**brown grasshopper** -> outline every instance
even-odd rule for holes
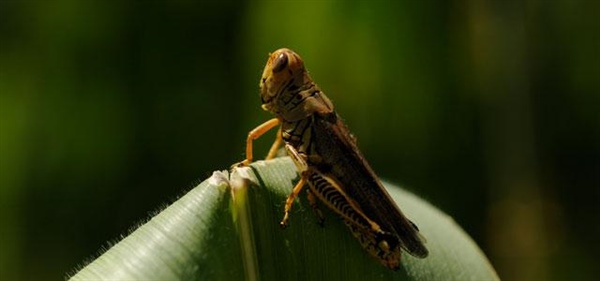
[[[260,93],[263,109],[272,112],[276,117],[260,125],[248,134],[246,146],[246,159],[240,164],[249,165],[253,159],[252,142],[274,127],[280,125],[277,137],[270,150],[267,159],[274,158],[278,148],[283,145],[299,171],[300,179],[287,199],[285,204],[284,215],[280,225],[286,227],[294,200],[307,182],[309,187],[308,199],[322,221],[322,216],[316,205],[315,196],[341,217],[354,235],[368,252],[385,266],[394,270],[399,269],[401,249],[416,257],[423,258],[429,255],[417,226],[405,217],[383,186],[360,152],[353,137],[335,111],[332,103],[313,81],[304,66],[303,60],[294,52],[283,47],[270,55],[260,81]]]

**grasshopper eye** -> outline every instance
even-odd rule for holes
[[[272,69],[273,73],[276,73],[282,71],[288,64],[288,58],[286,54],[284,53],[280,53],[282,54],[279,54],[273,63],[273,67]]]

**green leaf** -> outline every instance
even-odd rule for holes
[[[282,230],[279,226],[285,201],[298,177],[294,164],[288,157],[256,162],[249,167],[234,169],[231,175],[226,172],[218,172],[161,212],[72,276],[73,280],[105,279],[118,280],[128,279],[179,280],[346,280],[499,280],[497,275],[485,256],[468,235],[449,217],[416,196],[390,184],[385,184],[390,194],[406,215],[417,224],[426,240],[430,255],[424,259],[419,259],[403,253],[402,269],[395,272],[384,267],[366,253],[337,216],[322,206],[326,221],[324,226],[320,226],[305,196],[299,196],[292,209],[288,229]]]

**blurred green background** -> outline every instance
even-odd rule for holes
[[[212,173],[242,159],[246,132],[271,117],[260,109],[257,84],[269,51],[286,46],[302,55],[312,76],[330,98],[358,140],[363,153],[381,177],[407,187],[451,215],[481,246],[504,280],[591,280],[600,277],[600,60],[600,1],[474,1],[68,1],[0,0],[0,280],[28,280],[59,279],[151,213],[170,202]],[[272,135],[259,142],[258,155],[266,154]]]

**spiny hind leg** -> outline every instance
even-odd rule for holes
[[[352,223],[361,228],[366,228],[376,233],[381,231],[380,226],[365,215],[357,203],[348,196],[338,182],[332,175],[322,173],[314,169],[309,169],[307,173],[308,182],[313,194],[317,197],[332,210],[339,214],[344,219]]]

